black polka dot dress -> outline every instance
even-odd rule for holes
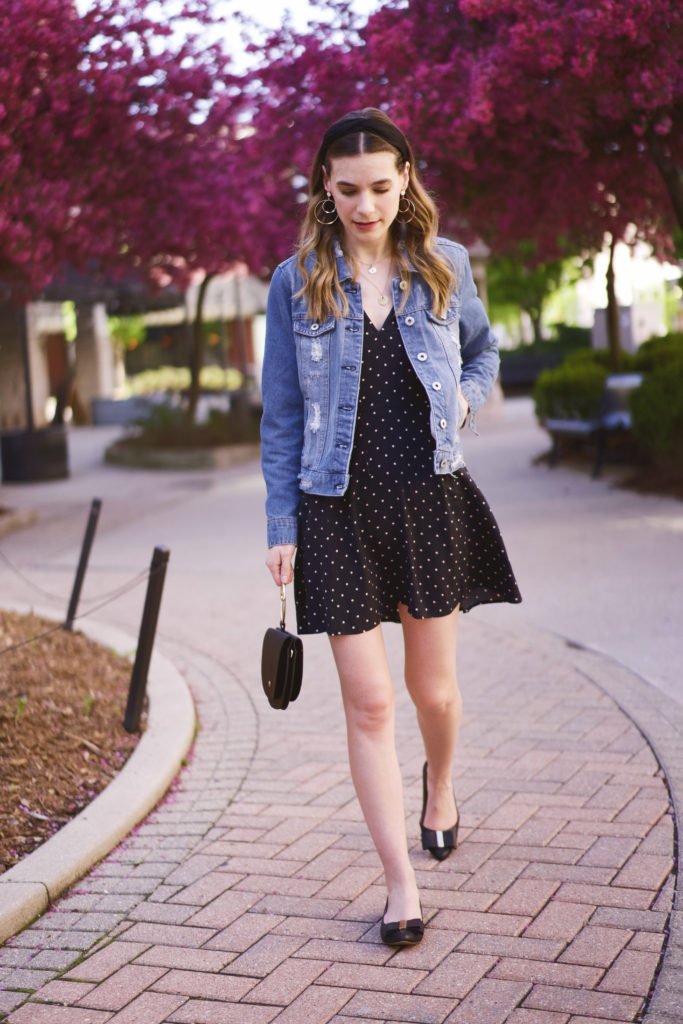
[[[429,400],[404,350],[393,310],[379,330],[365,316],[362,370],[349,485],[342,498],[303,494],[299,515],[299,536],[295,567],[295,600],[299,633],[355,634],[370,630],[383,621],[399,622],[398,603],[404,603],[412,616],[420,619],[447,615],[459,606],[464,612],[478,604],[521,600],[500,532],[485,499],[464,468],[447,475],[434,474]]]

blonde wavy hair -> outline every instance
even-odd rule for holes
[[[356,130],[335,139],[326,149],[321,145],[315,157],[309,183],[309,201],[299,240],[297,262],[304,282],[299,294],[306,298],[309,316],[320,321],[331,315],[339,317],[348,313],[348,303],[338,277],[335,244],[339,236],[339,222],[320,225],[315,216],[316,205],[327,197],[323,182],[323,167],[329,176],[333,158],[386,151],[395,155],[397,173],[403,173],[406,158],[390,142],[369,130]],[[450,263],[436,251],[435,242],[438,231],[438,213],[434,203],[420,182],[411,145],[406,141],[405,149],[409,163],[409,179],[405,197],[415,205],[415,216],[407,223],[393,222],[390,228],[394,259],[399,268],[401,280],[405,285],[400,310],[404,306],[410,291],[411,278],[408,260],[432,292],[432,312],[443,318],[456,283],[454,270]],[[384,112],[374,107],[348,113],[336,124],[359,116],[382,120],[398,132],[396,126]]]

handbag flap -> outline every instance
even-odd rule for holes
[[[300,693],[303,665],[303,645],[301,639],[280,628],[269,628],[266,632],[263,643],[261,671],[263,688],[272,707],[284,710],[290,701],[295,700]]]

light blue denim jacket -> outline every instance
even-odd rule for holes
[[[275,270],[269,291],[263,372],[262,466],[267,489],[267,546],[297,543],[298,511],[302,492],[341,497],[348,485],[362,361],[363,325],[362,295],[337,247],[338,276],[349,305],[348,315],[315,322],[308,314],[304,296],[295,297],[303,284],[293,256]],[[475,286],[466,250],[459,244],[439,238],[440,252],[452,263],[457,283],[444,319],[432,314],[432,294],[415,270],[406,304],[400,309],[404,295],[399,277],[391,283],[400,334],[408,357],[429,398],[431,432],[435,442],[433,469],[438,474],[452,473],[464,465],[459,429],[464,414],[459,389],[469,405],[471,418],[485,402],[493,386],[499,367],[497,344]]]

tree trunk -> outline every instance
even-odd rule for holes
[[[190,362],[191,379],[189,392],[188,411],[188,419],[194,423],[200,392],[200,375],[203,363],[204,344],[203,327],[203,309],[205,296],[208,285],[215,275],[214,271],[206,274],[199,287],[197,298],[197,304],[192,331],[192,344]]]
[[[234,279],[235,289],[235,303],[234,338],[236,342],[237,352],[238,367],[242,376],[242,387],[246,378],[246,350],[244,326],[244,322],[242,314],[241,293],[241,287],[240,278],[236,272]]]
[[[540,312],[533,312],[529,311],[529,314],[533,330],[534,344],[539,343],[543,341],[542,328],[542,324]]]
[[[622,355],[620,333],[619,310],[615,290],[614,257],[616,240],[613,235],[610,242],[609,259],[606,276],[607,290],[607,304],[606,319],[608,346],[610,355],[610,368],[615,372],[620,372],[622,365]]]
[[[651,156],[664,182],[672,204],[679,226],[683,232],[683,176],[671,156],[667,153],[661,137],[651,128],[647,133],[646,137]]]

